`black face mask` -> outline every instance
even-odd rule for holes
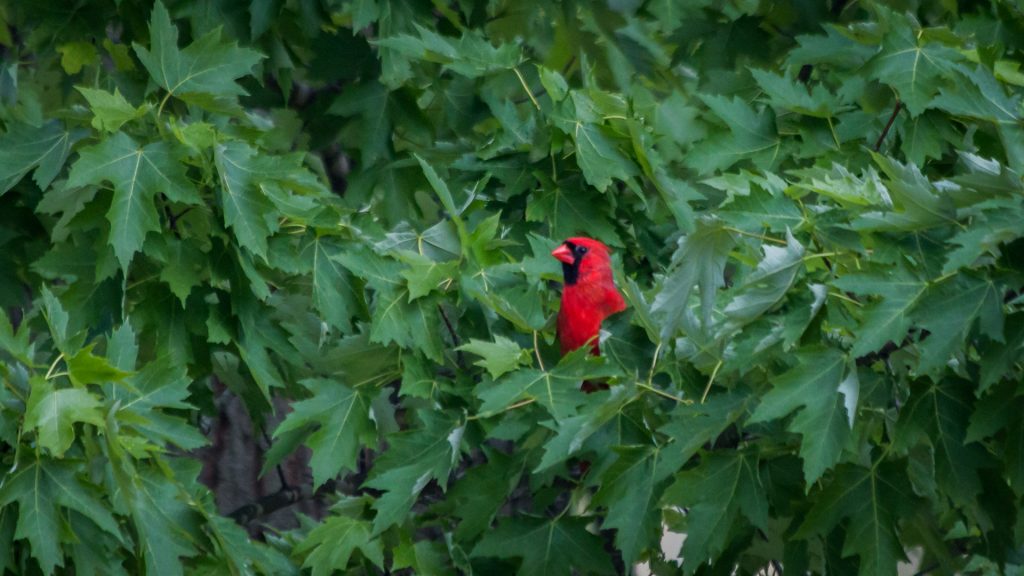
[[[588,251],[587,247],[578,245],[568,241],[563,244],[573,253],[573,264],[562,262],[564,284],[570,286],[576,284],[578,280],[580,265],[584,257]]]

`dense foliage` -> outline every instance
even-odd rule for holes
[[[602,574],[647,561],[656,573],[751,574],[770,565],[790,573],[892,575],[907,551],[918,548],[923,570],[1018,574],[1024,545],[1024,296],[1024,71],[1024,11],[1013,1],[618,0],[609,2],[336,0],[77,1],[0,3],[0,379],[0,573],[355,573]],[[242,398],[254,422],[274,439],[264,473],[303,444],[311,450],[312,485],[333,503],[326,517],[256,538],[219,510],[199,481],[200,415],[214,415],[213,382]],[[581,232],[613,246],[619,283],[631,308],[607,324],[602,357],[558,356],[552,321],[561,269],[548,253],[561,239]],[[680,565],[667,561],[659,545],[663,527],[687,534]],[[606,379],[611,388],[588,396],[578,390],[582,379]],[[276,397],[292,400],[290,412],[272,417]]]

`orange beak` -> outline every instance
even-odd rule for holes
[[[575,260],[572,252],[566,245],[562,244],[552,251],[552,256],[564,263],[572,265]]]

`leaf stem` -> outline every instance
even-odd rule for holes
[[[663,391],[645,383],[637,382],[635,386],[654,393],[660,396],[674,401],[678,403],[688,405],[693,404],[692,400],[681,398]]]
[[[489,418],[533,403],[537,400],[534,398],[529,398],[524,400],[514,403],[502,409],[497,411],[480,413],[465,417],[467,422],[484,418]]]
[[[546,371],[544,364],[539,351],[538,338],[538,331],[534,329],[533,334],[534,351],[539,367],[542,371]]]
[[[60,353],[50,366],[44,378],[45,380],[49,380],[52,376],[55,369],[58,363],[64,358],[64,354]]]
[[[530,90],[523,76],[517,67],[513,67],[512,69],[522,85],[530,100],[538,111],[540,111],[541,107],[536,99]]]
[[[723,360],[719,360],[714,368],[711,376],[703,392],[700,403],[704,404],[707,396],[716,378],[720,368],[723,364]]]
[[[745,231],[732,227],[722,227],[723,230],[746,236],[761,239],[759,240],[775,243],[782,245],[787,245],[786,241],[767,236],[763,234],[757,234]]]
[[[22,402],[27,404],[26,398],[20,393],[8,379],[4,378],[3,381],[5,386]]]
[[[823,253],[818,253],[807,255],[803,257],[803,261],[807,262],[806,261],[818,258],[826,258],[834,256],[841,254],[837,252],[825,252]]]
[[[828,295],[845,301],[853,304],[858,307],[862,307],[864,305],[858,301],[843,294],[836,292],[829,292]]]
[[[663,344],[660,340],[654,353],[649,373],[647,380],[647,384],[649,387],[652,383],[660,352]]]

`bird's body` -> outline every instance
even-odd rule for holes
[[[567,240],[552,252],[553,256],[562,262],[564,282],[558,319],[558,334],[562,355],[589,344],[595,355],[599,354],[598,336],[604,319],[627,308],[625,302],[615,285],[610,259],[609,248],[599,241],[582,237],[574,237]]]

